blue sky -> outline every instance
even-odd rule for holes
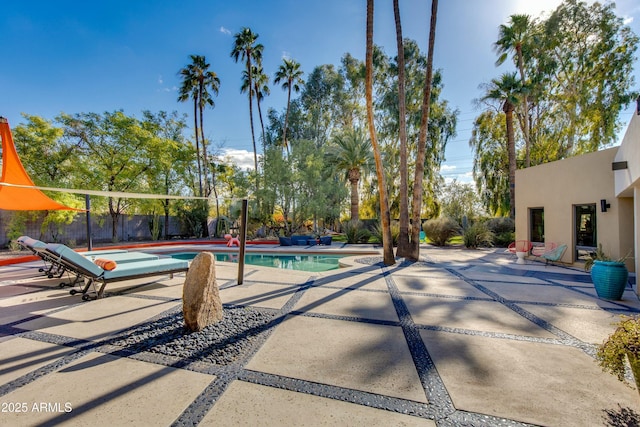
[[[102,112],[122,109],[125,113],[140,117],[143,110],[183,112],[189,114],[188,123],[192,122],[192,104],[177,102],[178,71],[189,62],[189,54],[204,55],[221,80],[220,95],[215,99],[216,107],[205,112],[205,132],[210,140],[244,166],[252,163],[252,148],[246,96],[240,93],[242,67],[230,58],[234,34],[246,25],[259,35],[259,40],[264,46],[264,69],[273,76],[284,56],[300,62],[306,77],[315,66],[329,63],[337,65],[346,52],[364,60],[366,0],[235,0],[176,0],[44,1],[4,2],[0,16],[3,64],[0,70],[0,113],[14,126],[23,121],[22,112],[52,119],[60,113]],[[458,134],[449,144],[442,172],[447,179],[470,180],[473,156],[468,144],[473,120],[478,113],[472,101],[482,95],[478,86],[508,70],[510,65],[495,68],[496,56],[492,48],[497,36],[497,29],[512,13],[527,13],[535,17],[556,7],[560,0],[440,0],[435,51],[435,66],[443,71],[445,89],[442,96],[459,111]],[[416,40],[425,54],[429,27],[430,0],[400,0],[404,36]],[[395,55],[395,33],[391,0],[377,0],[376,5],[374,39],[391,56]],[[619,0],[616,11],[635,32],[640,35],[640,3],[636,0]],[[280,110],[286,106],[286,93],[279,87],[272,87],[270,96],[264,101],[264,111],[270,107]],[[621,116],[624,130],[634,109],[631,105]],[[636,89],[640,89],[640,64],[635,65]]]

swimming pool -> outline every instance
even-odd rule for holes
[[[321,254],[297,254],[275,253],[245,253],[245,264],[270,267],[293,270],[313,272],[319,272],[331,270],[339,268],[339,259],[347,255]],[[215,252],[216,261],[233,262],[238,262],[239,253]],[[184,252],[170,255],[174,258],[189,260],[194,259],[198,252]]]

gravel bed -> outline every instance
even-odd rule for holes
[[[395,267],[425,266],[427,266],[429,262],[433,263],[433,261],[423,257],[417,262],[410,261],[402,257],[395,257],[396,262]],[[355,259],[355,263],[356,262],[361,264],[384,267],[384,258],[381,256],[373,256],[369,257]]]
[[[185,329],[182,311],[178,310],[167,314],[153,321],[142,324],[132,328],[122,335],[111,340],[109,344],[121,347],[129,351],[140,352],[148,352],[190,360],[198,360],[221,366],[228,365],[237,361],[250,349],[258,334],[266,330],[277,314],[273,312],[249,307],[225,307],[223,319],[219,322],[206,328],[199,332],[190,332]]]

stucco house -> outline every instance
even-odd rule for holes
[[[516,171],[516,239],[537,242],[553,242],[559,245],[566,244],[568,248],[561,262],[578,265],[588,253],[601,243],[605,252],[613,258],[621,257],[631,251],[632,257],[626,262],[630,272],[640,271],[639,257],[634,257],[640,247],[640,106],[630,122],[620,146]]]

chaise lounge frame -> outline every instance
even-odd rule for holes
[[[174,274],[188,271],[189,267],[188,261],[171,258],[165,258],[119,264],[116,269],[108,271],[103,269],[82,255],[61,244],[48,244],[45,249],[60,263],[64,265],[65,269],[72,271],[79,277],[84,278],[85,284],[81,291],[83,300],[102,298],[107,284],[114,282],[163,275],[169,275],[172,279]],[[79,292],[73,289],[69,292],[73,295]],[[89,293],[91,288],[93,292]]]

